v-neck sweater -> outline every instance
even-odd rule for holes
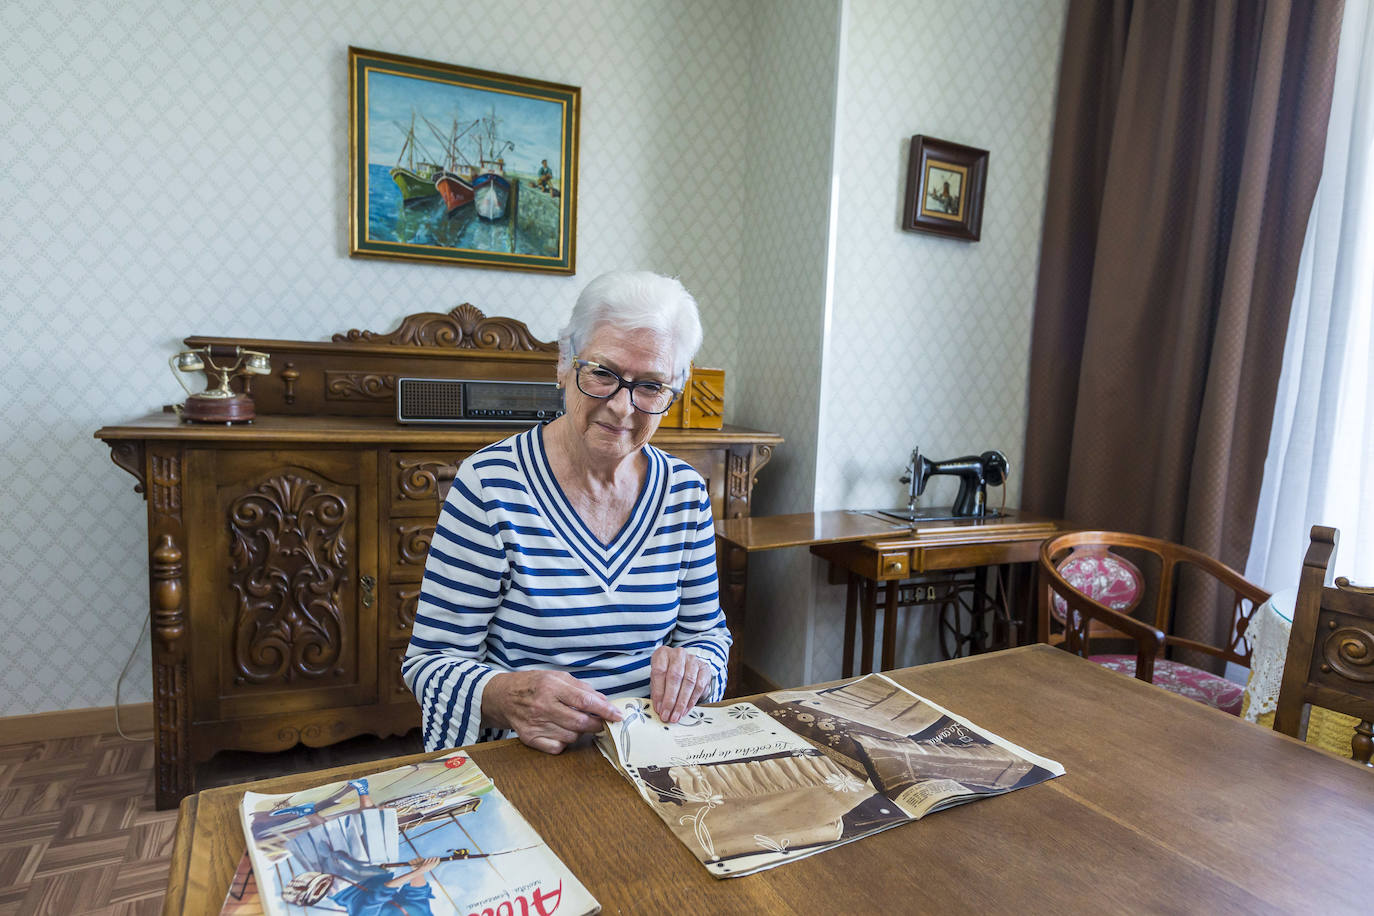
[[[481,727],[481,700],[486,683],[497,673],[526,670],[563,670],[608,697],[648,696],[651,654],[661,645],[683,647],[707,663],[715,678],[705,702],[723,697],[730,638],[719,602],[712,513],[705,481],[689,464],[652,446],[642,447],[648,465],[643,486],[627,522],[609,543],[602,543],[578,515],[551,471],[539,426],[477,451],[460,465],[440,514],[427,559],[410,645],[402,664],[402,677],[421,705],[425,748],[431,750],[508,736],[510,731]]]

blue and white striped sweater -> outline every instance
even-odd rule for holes
[[[548,669],[566,671],[607,696],[644,696],[648,694],[651,654],[659,645],[685,646],[710,666],[716,679],[706,701],[722,698],[731,639],[719,604],[711,508],[704,481],[691,466],[649,445],[643,449],[649,463],[645,484],[626,525],[609,544],[602,544],[578,517],[549,469],[539,426],[478,451],[461,464],[441,513],[428,557],[412,638],[402,665],[402,676],[421,704],[426,749],[452,747],[507,735],[480,725],[481,695],[490,676],[505,671]]]

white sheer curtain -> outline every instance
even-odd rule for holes
[[[1369,364],[1374,354],[1374,21],[1368,0],[1346,0],[1323,172],[1308,226],[1287,337],[1274,420],[1246,577],[1271,590],[1296,587],[1312,524],[1332,525],[1341,533],[1333,570],[1361,584],[1374,584],[1374,380]]]

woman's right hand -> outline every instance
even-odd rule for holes
[[[532,748],[557,755],[581,735],[599,733],[605,721],[618,721],[624,716],[602,693],[590,689],[565,671],[522,671],[496,674],[487,683],[483,691],[482,716],[484,724],[494,727],[513,729],[521,741]]]

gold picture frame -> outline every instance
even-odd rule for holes
[[[348,51],[349,81],[349,255],[456,264],[462,266],[568,274],[575,273],[576,213],[580,88],[352,47]]]

